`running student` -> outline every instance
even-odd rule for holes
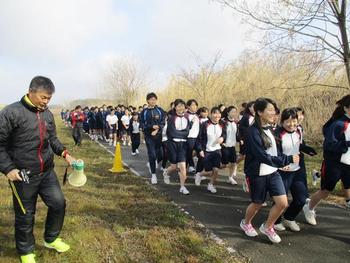
[[[300,228],[295,219],[303,207],[308,196],[308,191],[306,183],[306,176],[305,169],[301,169],[301,164],[293,163],[279,170],[285,187],[286,193],[291,192],[292,197],[292,201],[283,215],[284,220],[282,222],[282,216],[277,220],[275,226],[275,230],[283,231],[286,227],[295,232],[300,231]],[[279,148],[282,153],[286,155],[292,155],[299,154],[301,150],[312,155],[314,154],[314,150],[302,143],[302,134],[298,127],[298,116],[296,108],[289,108],[284,110],[281,115],[281,126],[277,128],[276,133]]]
[[[140,124],[145,136],[146,145],[148,154],[150,170],[151,174],[151,184],[157,184],[156,170],[156,166],[157,156],[162,155],[161,146],[162,148],[162,130],[165,124],[165,113],[163,109],[157,106],[157,96],[154,92],[147,94],[146,99],[149,106],[141,112],[140,119]]]
[[[226,134],[225,125],[220,121],[221,117],[221,112],[218,107],[214,107],[211,111],[210,119],[202,124],[199,139],[200,145],[199,154],[201,158],[203,158],[202,162],[204,169],[204,171],[196,173],[195,180],[195,184],[199,186],[203,176],[209,175],[211,178],[206,189],[212,193],[218,192],[214,185],[218,176],[218,171],[220,167],[221,163],[221,144],[226,140]]]
[[[170,162],[170,166],[163,171],[164,184],[170,184],[170,179],[169,174],[176,171],[179,167],[180,181],[180,193],[187,195],[189,192],[185,186],[186,176],[186,165],[187,141],[188,137],[192,124],[187,114],[185,114],[185,102],[181,99],[176,99],[174,103],[175,111],[173,115],[169,116],[167,123],[167,132],[166,132],[168,140],[167,144],[167,148],[168,158]]]
[[[274,122],[276,105],[275,102],[267,98],[258,98],[254,104],[254,109],[256,114],[254,124],[248,128],[247,135],[245,139],[246,147],[246,156],[244,165],[244,169],[250,189],[251,202],[246,211],[245,218],[241,221],[240,226],[247,236],[253,237],[258,235],[252,224],[252,220],[260,209],[265,201],[267,193],[272,197],[274,204],[269,213],[267,220],[259,228],[260,232],[265,235],[274,243],[279,243],[281,239],[274,229],[274,224],[283,211],[288,206],[288,202],[284,185],[281,177],[278,172],[278,168],[282,168],[292,163],[298,164],[299,160],[299,155],[285,155],[280,153],[277,146],[275,138],[272,132],[271,124]]]
[[[85,119],[85,116],[83,112],[82,111],[82,107],[79,105],[75,107],[75,111],[73,112],[71,117],[72,121],[73,134],[72,135],[76,146],[81,146],[82,140],[83,127],[83,123]]]
[[[312,225],[317,225],[316,219],[315,208],[321,200],[327,198],[331,191],[333,191],[338,181],[341,180],[343,185],[346,202],[346,206],[350,208],[350,124],[350,95],[346,95],[336,103],[337,106],[333,113],[331,118],[327,121],[323,127],[324,142],[323,145],[323,154],[324,158],[321,170],[321,189],[312,195],[310,201],[304,205],[303,209],[306,221]]]
[[[231,183],[233,185],[237,185],[237,181],[233,178],[237,175],[236,155],[236,151],[235,147],[237,142],[237,129],[238,113],[237,108],[233,106],[230,106],[225,109],[225,115],[223,119],[225,124],[226,134],[226,139],[222,146],[222,157],[221,161],[224,166],[228,166],[229,170],[229,174],[228,183]]]
[[[186,104],[188,109],[187,111],[188,117],[190,122],[192,122],[192,126],[189,132],[188,138],[187,141],[187,157],[188,173],[192,173],[196,171],[193,159],[193,153],[199,132],[199,130],[200,124],[198,114],[197,116],[198,105],[197,101],[194,99],[189,99]]]
[[[132,153],[130,154],[134,155],[139,154],[139,150],[138,150],[140,143],[140,127],[139,116],[138,112],[134,112],[133,111],[131,120],[130,122],[129,131],[131,138]]]
[[[167,163],[168,159],[167,148],[167,142],[168,140],[166,132],[167,132],[167,126],[168,116],[166,116],[165,119],[165,126],[163,127],[162,134],[162,159],[161,170],[163,173],[166,168]]]
[[[131,120],[129,109],[126,108],[124,114],[121,118],[122,126],[122,137],[123,145],[126,145],[127,142],[129,147],[130,145],[131,147],[130,136],[129,128],[130,122],[130,118]]]
[[[245,140],[248,128],[254,123],[254,118],[255,114],[254,107],[254,101],[248,103],[240,121],[239,122],[239,137],[240,149],[239,154],[240,152],[240,157],[238,158],[237,163],[242,162],[240,161],[244,160],[245,154],[245,147],[246,149]]]
[[[118,121],[118,118],[115,113],[115,110],[112,108],[109,115],[107,115],[106,120],[107,123],[109,127],[109,145],[111,145],[116,146],[117,140]]]
[[[201,107],[198,111],[198,112],[200,123],[201,124],[207,121],[208,119],[209,112],[208,108],[204,107]]]

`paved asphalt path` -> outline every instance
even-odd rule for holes
[[[212,194],[206,190],[207,181],[202,181],[201,186],[197,187],[194,183],[194,178],[191,174],[187,180],[187,185],[190,195],[185,196],[179,193],[179,182],[177,174],[171,175],[171,185],[164,185],[161,171],[157,170],[158,183],[157,188],[166,193],[169,197],[231,246],[241,254],[249,258],[253,263],[276,262],[305,262],[309,263],[314,262],[320,263],[331,262],[350,262],[350,211],[327,204],[320,205],[317,210],[317,226],[306,225],[302,211],[297,220],[301,227],[301,231],[297,233],[287,231],[279,232],[283,242],[279,244],[273,244],[262,234],[254,238],[246,237],[238,225],[243,217],[245,209],[249,203],[249,195],[242,190],[242,178],[238,178],[239,185],[233,186],[226,183],[226,178],[221,175],[217,187],[218,193]],[[123,161],[142,176],[147,178],[151,177],[146,164],[148,160],[145,145],[141,143],[139,155],[132,156],[130,147],[122,146]],[[261,210],[254,220],[253,224],[257,229],[266,218],[269,207]],[[113,153],[115,148],[103,143]]]

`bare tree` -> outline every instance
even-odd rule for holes
[[[107,73],[105,74],[103,82],[103,89],[105,94],[109,99],[113,99],[125,105],[130,105],[136,101],[142,90],[146,87],[147,83],[147,74],[148,70],[138,63],[129,59],[118,59],[113,61]]]
[[[179,87],[185,89],[189,89],[193,95],[205,105],[210,105],[213,100],[217,96],[222,94],[226,87],[223,81],[222,75],[222,70],[218,68],[218,64],[221,55],[218,52],[212,60],[212,61],[204,63],[199,57],[196,57],[197,70],[191,70],[181,69],[176,79]],[[183,94],[186,94],[185,90],[183,90]]]
[[[266,32],[265,36],[263,40],[264,45],[268,46],[276,51],[283,52],[313,52],[315,55],[313,60],[309,64],[315,68],[314,73],[316,74],[319,65],[326,63],[333,66],[334,71],[345,69],[347,80],[347,88],[350,89],[350,67],[349,62],[350,58],[349,47],[349,28],[346,27],[349,20],[348,0],[267,0],[261,1],[229,0],[214,0],[244,15],[244,21]]]

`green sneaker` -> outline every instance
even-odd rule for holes
[[[31,253],[31,254],[24,255],[20,257],[21,261],[21,263],[36,263],[35,258],[35,254]]]
[[[62,238],[56,238],[56,240],[51,243],[44,242],[44,246],[51,249],[55,249],[58,252],[62,253],[68,251],[70,248],[71,247],[60,239]]]

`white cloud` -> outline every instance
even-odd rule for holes
[[[150,33],[151,35],[148,40],[148,48],[157,50],[158,56],[154,59],[158,59],[160,65],[169,64],[172,68],[185,65],[194,61],[194,56],[198,56],[205,60],[211,59],[220,51],[225,59],[230,60],[235,57],[244,49],[248,46],[248,42],[244,42],[246,27],[240,23],[240,17],[234,17],[232,10],[223,8],[217,3],[212,1],[196,0],[181,0],[173,1],[155,0],[155,7],[151,21],[152,23]]]
[[[0,55],[30,60],[31,59],[44,60],[53,59],[57,62],[64,61],[68,61],[80,48],[99,37],[103,40],[105,35],[120,33],[125,31],[127,26],[127,18],[123,15],[112,11],[113,0],[76,0],[72,1],[66,0],[53,1],[41,0],[29,1],[19,0],[17,1],[2,1],[0,8],[0,29],[2,42],[0,46]]]
[[[4,97],[0,97],[0,103],[8,103],[17,99],[25,92],[32,77],[39,74],[52,78],[57,89],[52,103],[61,103],[68,99],[81,98],[95,96],[101,84],[101,79],[106,66],[115,57],[130,56],[142,61],[143,66],[150,66],[150,89],[158,88],[165,84],[167,78],[181,67],[187,67],[194,64],[195,55],[206,61],[214,57],[217,52],[222,52],[223,63],[229,61],[238,55],[250,43],[245,41],[246,26],[240,24],[238,17],[234,17],[232,10],[224,9],[217,3],[207,0],[151,0],[147,1],[135,0],[126,1],[106,0],[60,0],[31,0],[0,1],[0,90],[12,90]]]

